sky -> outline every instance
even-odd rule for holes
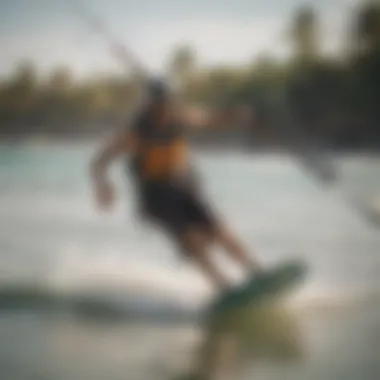
[[[204,65],[246,64],[263,54],[269,54],[279,58],[286,57],[292,47],[286,35],[292,17],[299,6],[305,4],[312,5],[320,14],[322,25],[321,39],[325,50],[330,52],[336,50],[346,31],[346,23],[350,16],[350,10],[356,1],[350,0],[235,0],[88,0],[84,3],[94,12],[100,16],[114,36],[128,46],[151,71],[161,73],[166,66],[174,47],[184,44],[190,45],[195,49],[200,63]],[[40,70],[47,72],[60,65],[67,65],[79,76],[99,72],[120,72],[122,68],[109,52],[109,45],[106,40],[92,30],[80,16],[75,5],[79,0],[0,0],[0,76],[7,75],[13,71],[20,60],[30,60],[36,64]]]

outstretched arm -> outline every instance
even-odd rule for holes
[[[106,171],[108,167],[117,157],[130,151],[132,143],[132,136],[128,133],[123,133],[115,136],[100,149],[95,156],[91,163],[91,175],[93,179],[97,182],[102,182],[105,178]]]
[[[113,203],[114,197],[114,193],[112,185],[108,179],[107,174],[107,170],[112,162],[120,156],[128,152],[133,148],[134,142],[133,136],[129,133],[124,132],[114,137],[98,151],[91,163],[90,171],[92,180],[93,180],[95,190],[95,194],[97,202],[101,207],[109,207]]]
[[[181,115],[185,124],[193,127],[212,128],[227,124],[237,124],[249,122],[252,120],[252,111],[247,107],[243,106],[231,107],[227,107],[216,109],[209,109],[202,107],[185,105],[182,109]]]

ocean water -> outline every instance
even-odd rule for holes
[[[209,334],[198,314],[214,294],[208,283],[187,261],[176,254],[173,246],[154,228],[135,218],[133,186],[125,176],[123,164],[114,165],[112,175],[118,190],[118,206],[108,214],[100,214],[94,207],[88,175],[88,164],[96,145],[44,145],[0,146],[0,379],[66,379],[179,379],[196,366],[194,361]],[[380,189],[380,157],[351,155],[333,158],[340,177],[337,185],[322,186],[291,157],[273,153],[254,155],[232,151],[225,152],[197,152],[194,158],[204,179],[205,191],[220,213],[264,264],[271,265],[283,259],[301,257],[310,267],[307,281],[288,298],[280,310],[271,310],[268,315],[259,310],[250,310],[243,320],[237,322],[254,354],[247,348],[240,354],[229,355],[241,359],[231,379],[284,379],[377,380],[380,375],[380,230],[368,220],[362,206],[378,208]],[[236,282],[243,275],[224,254],[215,250],[212,257]],[[281,342],[297,341],[301,354],[291,361],[278,359],[289,351]],[[256,354],[269,344],[281,354]]]

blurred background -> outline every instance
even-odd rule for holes
[[[216,354],[227,343],[219,337],[227,331],[239,348],[228,355],[235,364],[235,371],[217,374],[226,359],[219,359],[207,379],[284,379],[375,380],[380,378],[380,155],[380,3],[376,1],[344,0],[205,0],[139,0],[87,0],[86,4],[67,0],[1,0],[0,13],[0,379],[8,380],[196,379],[197,358],[205,347]],[[212,296],[212,290],[200,274],[176,255],[174,248],[156,230],[135,221],[132,185],[121,162],[112,171],[119,190],[119,207],[109,215],[98,215],[94,207],[88,175],[88,163],[105,135],[123,129],[141,97],[142,78],[120,59],[120,47],[113,36],[134,53],[152,73],[158,74],[179,85],[184,100],[207,108],[243,104],[249,106],[254,116],[250,123],[190,131],[195,160],[203,177],[207,193],[249,247],[267,265],[294,256],[303,258],[311,268],[305,284],[282,305],[266,310],[255,307],[238,320],[210,331],[203,326],[200,312]],[[214,259],[234,278],[239,274],[218,251]]]

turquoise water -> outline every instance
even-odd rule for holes
[[[0,147],[0,307],[0,368],[1,378],[24,379],[36,378],[59,379],[164,379],[176,376],[191,356],[201,332],[194,320],[197,309],[213,295],[209,285],[192,266],[177,256],[172,246],[152,226],[144,225],[134,218],[134,199],[131,185],[123,175],[123,166],[116,165],[112,173],[119,190],[118,207],[109,214],[101,216],[93,206],[88,175],[88,163],[95,147],[91,145],[24,146]],[[335,158],[341,176],[338,186],[322,187],[302,171],[292,157],[271,154],[255,156],[234,152],[210,152],[197,154],[196,159],[205,180],[205,190],[223,216],[264,263],[270,264],[291,256],[301,257],[309,264],[310,272],[307,283],[292,296],[288,304],[300,319],[300,328],[308,353],[307,358],[295,364],[279,364],[250,361],[244,364],[239,378],[276,379],[379,379],[378,353],[380,349],[379,301],[380,285],[380,233],[353,206],[353,202],[372,204],[380,194],[380,158],[359,156]],[[213,257],[233,279],[238,279],[241,273],[217,250]],[[99,312],[106,319],[98,320]]]

